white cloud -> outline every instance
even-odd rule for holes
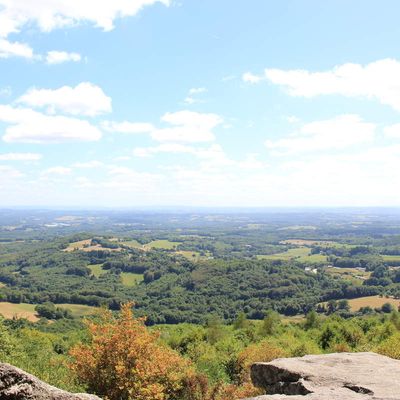
[[[0,39],[0,58],[20,57],[28,59],[32,59],[34,56],[32,48],[28,45],[23,43],[15,42],[10,42],[4,39]],[[0,24],[1,26],[1,19]]]
[[[94,168],[98,168],[104,166],[104,163],[96,160],[91,160],[93,161],[84,162],[80,162],[73,164],[73,167],[78,168],[89,169]]]
[[[268,149],[273,150],[282,155],[304,152],[312,152],[324,150],[333,150],[342,149],[353,146],[357,144],[363,144],[371,142],[374,138],[375,132],[375,124],[364,122],[358,115],[342,115],[328,120],[311,122],[302,126],[300,130],[282,139],[272,140],[268,140],[264,143]]]
[[[83,82],[74,87],[66,86],[56,89],[39,89],[33,88],[19,98],[17,102],[40,108],[45,107],[50,114],[59,111],[69,114],[76,115],[95,116],[104,113],[111,112],[112,108],[111,103],[111,98],[106,95],[100,87],[88,82]]]
[[[133,151],[133,155],[137,157],[148,157],[157,154],[161,153],[184,154],[193,154],[196,152],[195,148],[185,145],[174,143],[165,143],[157,146],[141,148],[135,148]]]
[[[3,161],[37,161],[41,159],[43,155],[36,153],[4,153],[0,154],[0,160]]]
[[[189,95],[194,95],[203,93],[207,92],[207,89],[203,87],[198,87],[200,88],[191,88],[189,91]]]
[[[71,174],[72,171],[71,168],[64,167],[60,166],[55,166],[57,167],[52,167],[47,169],[42,172],[42,175],[59,175],[63,176]]]
[[[245,159],[241,161],[235,161],[229,158],[223,149],[219,144],[215,144],[205,147],[198,147],[190,146],[178,143],[163,143],[159,145],[151,147],[141,147],[133,149],[133,154],[137,157],[148,157],[163,153],[168,154],[189,154],[199,161],[199,166],[201,170],[213,170],[228,167],[232,167],[236,166],[240,168],[251,169],[261,168],[265,166],[264,163],[259,162],[254,154],[247,155]]]
[[[73,52],[57,51],[49,51],[46,56],[46,60],[47,64],[53,65],[54,64],[60,64],[66,62],[77,62],[81,61],[81,55],[77,53]]]
[[[24,174],[18,170],[12,167],[5,165],[0,165],[0,185],[8,182],[13,179],[18,178],[20,178],[24,176]]]
[[[400,139],[400,123],[398,123],[384,128],[384,133],[387,138],[391,138]]]
[[[56,143],[76,141],[95,141],[101,139],[101,132],[87,121],[63,116],[49,116],[32,110],[27,108],[16,108],[6,105],[0,105],[0,120],[9,124],[2,139],[7,142],[34,143]]]
[[[100,124],[104,130],[111,132],[124,133],[129,134],[150,133],[155,129],[153,125],[148,123],[140,123],[124,121],[123,122],[105,121]]]
[[[300,122],[300,119],[298,117],[294,116],[287,116],[286,118],[287,122],[292,123],[290,124],[294,124]]]
[[[197,88],[191,88],[188,93],[188,96],[184,99],[184,103],[191,105],[193,104],[202,102],[203,101],[195,97],[198,96],[202,94],[207,92],[207,89],[203,87],[199,87]]]
[[[255,75],[249,72],[245,72],[242,77],[243,81],[249,83],[253,84],[258,83],[263,80],[263,77]]]
[[[164,128],[155,128],[152,124],[131,122],[126,121],[122,122],[104,121],[101,127],[107,131],[114,132],[134,134],[145,133],[149,134],[153,140],[160,142],[187,143],[204,142],[215,141],[215,136],[212,130],[222,123],[223,119],[218,115],[210,113],[200,113],[184,110],[171,113],[167,113],[162,116],[161,121],[171,126]]]
[[[305,70],[296,70],[266,69],[263,76],[258,76],[250,74],[244,74],[243,79],[248,82],[257,83],[263,80],[268,80],[274,84],[283,86],[287,88],[289,95],[310,98],[321,95],[342,95],[348,97],[365,97],[371,99],[376,99],[383,104],[388,105],[400,112],[400,62],[393,59],[382,59],[365,65],[350,63],[343,64],[335,67],[331,70],[320,72],[312,72]]]
[[[196,103],[200,100],[198,100],[192,97],[189,96],[184,99],[184,103],[191,105]]]
[[[131,191],[150,192],[154,193],[160,182],[161,176],[157,174],[143,172],[139,172],[130,168],[117,166],[113,166],[109,168],[108,177],[110,178],[101,183],[101,186],[110,189],[125,191]]]
[[[20,32],[23,27],[34,24],[43,32],[49,32],[55,29],[74,26],[86,23],[90,23],[106,31],[111,31],[114,27],[114,21],[117,19],[136,15],[143,7],[152,5],[156,3],[161,3],[167,6],[170,4],[169,0],[100,0],[93,1],[87,0],[34,0],[0,0],[0,37],[6,37],[11,33]]]
[[[2,96],[6,97],[11,96],[12,92],[12,90],[10,86],[7,86],[3,88],[0,88],[0,96]]]
[[[213,131],[214,128],[223,122],[222,118],[215,114],[199,113],[187,110],[171,113],[166,113],[161,119],[162,121],[172,125],[172,127],[153,130],[151,137],[155,140],[161,142],[185,142],[189,143],[200,142],[207,142],[216,140]]]
[[[258,170],[265,169],[269,165],[264,162],[260,161],[258,158],[258,154],[252,153],[248,154],[246,154],[245,159],[242,161],[238,163],[239,169],[240,168],[244,170]]]

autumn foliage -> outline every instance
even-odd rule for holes
[[[237,360],[235,364],[236,371],[236,383],[241,386],[251,385],[250,370],[251,365],[256,362],[268,362],[273,360],[277,358],[284,357],[285,353],[282,349],[275,346],[266,340],[249,346],[239,353]]]
[[[244,382],[241,386],[220,382],[211,384],[208,378],[203,374],[196,372],[190,361],[186,359],[168,347],[160,343],[158,332],[149,330],[144,324],[144,318],[134,318],[132,311],[132,304],[128,303],[122,306],[120,313],[115,316],[109,311],[103,310],[98,321],[87,321],[90,337],[89,343],[76,345],[70,353],[74,360],[71,365],[79,381],[87,386],[88,390],[110,400],[232,400],[260,393],[248,382]]]
[[[74,360],[72,367],[80,381],[88,386],[88,390],[110,400],[165,400],[177,398],[182,390],[184,381],[190,373],[191,368],[188,362],[174,351],[159,343],[158,338],[158,333],[149,331],[144,324],[143,319],[133,317],[132,304],[122,305],[121,313],[117,316],[106,310],[102,311],[100,320],[96,322],[88,322],[88,326],[91,340],[89,344],[78,344],[71,352]]]

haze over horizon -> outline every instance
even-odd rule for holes
[[[321,2],[316,0],[268,2],[255,0],[245,2],[177,0],[84,1],[55,0],[17,1],[0,0],[0,206],[28,207],[153,208],[187,206],[200,207],[400,207],[400,61],[398,13],[400,6],[395,0]]]

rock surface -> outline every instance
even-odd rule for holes
[[[400,400],[400,361],[372,353],[335,353],[324,355],[311,355],[302,357],[277,359],[268,363],[254,363],[251,368],[251,376],[254,385],[263,389],[268,394],[252,399],[263,400],[340,400],[352,399],[387,400]]]
[[[0,399],[25,400],[102,400],[98,397],[93,395],[83,394],[72,394],[49,385],[41,381],[33,375],[29,374],[22,370],[6,363],[0,363]]]

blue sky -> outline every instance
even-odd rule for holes
[[[91,207],[180,206],[400,206],[400,46],[399,3],[395,1],[344,1],[186,0],[34,0],[0,0],[0,206],[74,206]]]

